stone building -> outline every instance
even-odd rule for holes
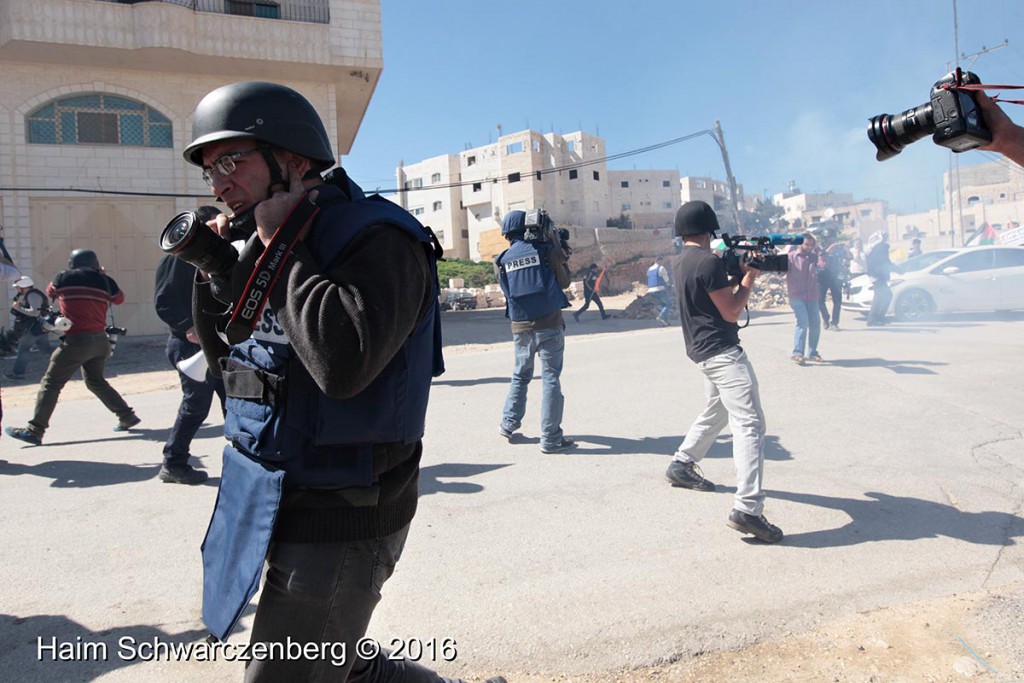
[[[184,162],[181,151],[190,140],[192,110],[205,93],[228,82],[262,80],[284,83],[304,94],[321,113],[337,155],[348,153],[383,68],[380,0],[187,0],[138,2],[93,0],[0,0],[0,203],[0,223],[7,248],[21,270],[43,284],[65,267],[71,249],[90,247],[126,292],[126,303],[117,309],[117,322],[135,335],[165,332],[153,309],[154,270],[161,256],[155,240],[166,222],[180,211],[213,201],[198,169]]]

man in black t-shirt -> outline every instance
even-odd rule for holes
[[[742,278],[738,285],[730,281],[723,261],[711,253],[710,242],[719,228],[715,213],[706,202],[691,201],[679,208],[675,220],[675,235],[684,239],[681,257],[677,263],[675,272],[681,319],[687,354],[703,373],[707,406],[689,429],[665,475],[674,486],[701,491],[714,491],[715,485],[703,477],[697,464],[706,454],[724,427],[730,424],[733,434],[733,457],[737,478],[734,506],[727,520],[728,526],[772,544],[781,540],[784,532],[767,521],[763,514],[764,495],[762,487],[765,423],[755,372],[739,343],[737,320],[744,309],[759,271],[741,262]]]

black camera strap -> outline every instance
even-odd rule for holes
[[[320,208],[305,193],[272,236],[270,241],[256,263],[252,273],[234,306],[225,330],[229,344],[237,344],[249,338],[269,297],[280,275],[281,268],[297,242],[303,226],[315,217]]]

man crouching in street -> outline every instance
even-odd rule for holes
[[[378,197],[366,198],[340,167],[321,177],[336,162],[325,127],[313,106],[295,90],[274,83],[244,82],[219,87],[201,100],[193,115],[193,139],[184,152],[232,214],[188,230],[175,219],[161,238],[162,248],[192,261],[204,275],[195,286],[193,310],[197,335],[212,367],[221,370],[226,390],[225,447],[219,495],[203,547],[204,579],[203,619],[215,637],[226,639],[258,587],[265,559],[269,567],[251,631],[251,643],[272,655],[246,663],[246,681],[449,682],[416,662],[392,657],[379,647],[368,654],[364,635],[383,588],[400,558],[417,505],[419,468],[430,379],[442,372],[436,263],[439,251],[435,236],[399,207]],[[223,238],[246,240],[236,259],[207,259],[206,252],[233,248],[208,232],[211,227]],[[211,248],[177,252],[177,235],[201,233]],[[230,347],[220,342],[216,328],[227,302],[237,302],[225,331]],[[322,654],[327,644],[349,654],[340,661]],[[291,657],[295,646],[307,655]]]
[[[683,248],[674,273],[677,287],[682,326],[687,354],[703,373],[707,405],[691,426],[665,474],[673,486],[702,491],[714,491],[715,485],[703,477],[697,464],[706,454],[727,423],[733,433],[733,457],[737,480],[734,507],[727,520],[728,526],[769,543],[776,543],[784,537],[781,529],[769,523],[763,515],[764,495],[762,488],[765,424],[756,377],[750,361],[740,346],[737,321],[746,305],[759,271],[740,261],[743,275],[738,286],[729,280],[724,261],[711,253],[710,243],[719,227],[716,215],[709,205],[700,201],[691,201],[680,207],[675,217],[674,235],[683,239]]]

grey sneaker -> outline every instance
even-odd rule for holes
[[[576,447],[576,444],[573,440],[563,437],[559,443],[549,446],[541,446],[541,453],[550,454],[564,452]]]
[[[507,428],[503,425],[499,425],[498,433],[504,438],[510,441],[516,430]]]
[[[695,463],[673,460],[666,471],[666,478],[671,482],[673,486],[694,490],[705,491],[715,491],[715,484],[704,478],[699,468]]]
[[[208,480],[208,475],[205,471],[197,470],[189,465],[182,467],[175,467],[169,468],[165,466],[161,467],[158,478],[165,483],[174,483],[190,485],[196,485]]]
[[[756,516],[733,509],[730,514],[727,522],[728,526],[745,534],[750,534],[767,543],[776,543],[783,539],[783,533],[780,528],[768,522],[764,515]]]
[[[114,429],[115,432],[122,432],[127,431],[141,422],[141,418],[133,413],[127,417],[120,420],[118,424]]]
[[[11,437],[39,447],[42,443],[42,434],[36,432],[29,428],[13,428],[9,427],[4,430]]]

